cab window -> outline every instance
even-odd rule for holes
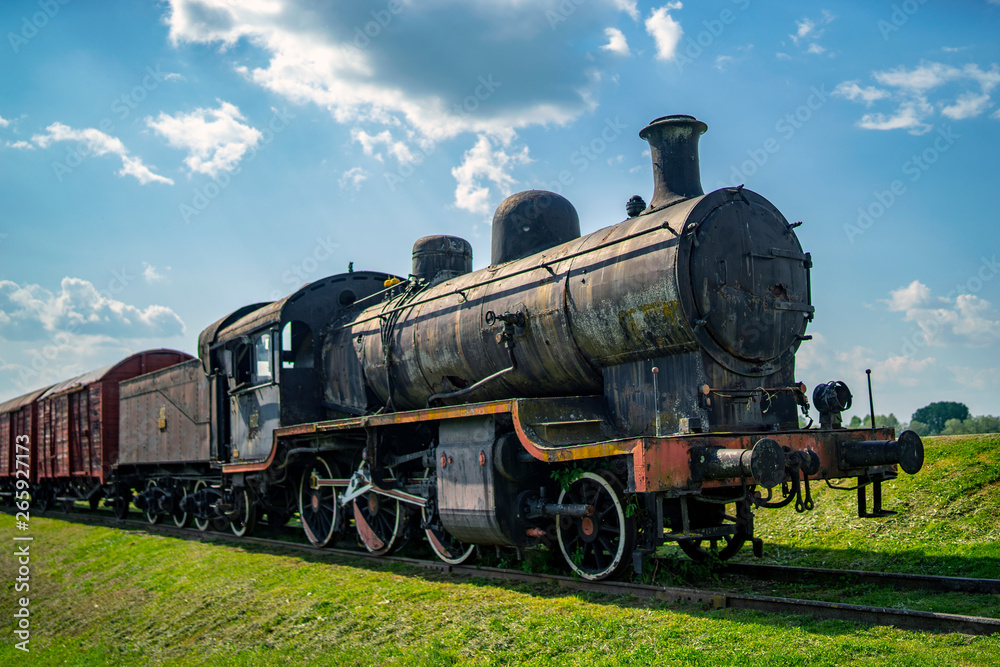
[[[256,384],[270,381],[272,377],[271,366],[271,336],[270,332],[265,332],[256,336],[254,340],[255,366],[254,364],[255,373],[254,380]]]

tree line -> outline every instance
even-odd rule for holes
[[[897,434],[903,430],[909,429],[921,436],[1000,433],[1000,417],[986,415],[980,416],[971,416],[967,406],[958,402],[934,402],[914,412],[909,422],[900,422],[894,414],[875,416],[876,427],[887,427],[895,429]],[[857,416],[852,417],[849,428],[871,428],[871,415],[862,418]]]

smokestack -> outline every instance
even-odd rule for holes
[[[639,136],[649,143],[653,165],[654,193],[646,212],[650,212],[678,200],[704,195],[701,183],[698,145],[699,137],[708,129],[706,124],[689,115],[671,115],[656,119],[640,131]]]

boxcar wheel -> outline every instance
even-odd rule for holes
[[[330,465],[323,458],[316,458],[304,469],[300,480],[298,498],[298,508],[303,529],[312,546],[325,547],[332,541],[337,527],[339,510],[336,490],[333,486],[313,487],[312,479],[333,479]]]
[[[256,504],[252,499],[249,491],[245,486],[238,490],[234,490],[234,503],[237,516],[231,523],[232,532],[239,537],[252,534],[257,521],[258,509]]]
[[[196,510],[194,518],[195,525],[198,530],[204,532],[208,530],[211,522],[209,518],[199,516],[201,510],[196,502]],[[193,492],[197,500],[198,493],[201,493],[209,488],[208,483],[204,480],[198,480],[195,484]]]
[[[161,522],[162,518],[161,514],[151,511],[153,509],[147,499],[147,508],[144,512],[146,519],[149,524],[157,524]],[[146,489],[148,491],[157,487],[157,482],[153,479],[147,480]]]
[[[179,489],[180,500],[176,500],[173,511],[173,520],[176,527],[183,528],[187,527],[189,523],[189,514],[184,508],[188,500],[189,496],[187,488],[182,482],[175,482],[175,498]]]
[[[558,503],[594,505],[594,514],[588,517],[556,517],[556,529],[559,548],[570,569],[582,578],[589,580],[601,580],[614,577],[631,564],[629,557],[636,543],[637,533],[634,519],[626,515],[623,486],[609,471],[585,473],[560,494]]]
[[[43,485],[44,486],[39,486],[33,494],[33,499],[40,513],[45,513],[51,508],[53,500],[48,487]]]
[[[129,510],[129,506],[131,502],[130,498],[131,494],[127,497],[116,491],[115,495],[112,498],[112,505],[115,518],[120,521],[124,521],[128,516]]]

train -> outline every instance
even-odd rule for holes
[[[754,511],[792,506],[800,512],[812,509],[811,483],[857,490],[859,517],[884,516],[882,482],[922,468],[923,444],[913,431],[845,428],[840,416],[853,402],[848,385],[836,380],[816,386],[811,397],[820,422],[812,421],[807,386],[795,379],[795,357],[814,314],[810,283],[811,254],[803,251],[792,224],[766,198],[740,185],[703,193],[697,144],[708,125],[690,115],[658,117],[638,134],[649,145],[655,184],[648,204],[638,194],[627,201],[625,220],[582,236],[576,208],[560,194],[535,189],[514,194],[502,201],[493,218],[490,266],[472,271],[472,246],[460,237],[437,235],[416,240],[408,276],[353,270],[312,282],[279,301],[250,304],[226,315],[200,332],[196,357],[173,350],[144,351],[108,367],[0,404],[0,491],[11,503],[108,505],[122,519],[135,507],[147,520],[237,533],[280,528],[297,516],[306,538],[319,548],[347,538],[379,556],[421,537],[446,564],[464,563],[481,547],[550,548],[579,578],[601,580],[641,570],[661,546],[676,543],[691,559],[730,558],[749,542],[758,556],[763,544],[754,534]]]

